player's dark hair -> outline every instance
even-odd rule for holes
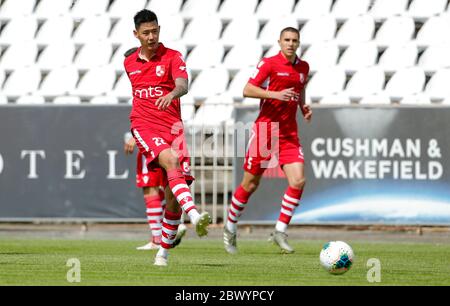
[[[280,33],[280,39],[281,37],[283,34],[283,33],[287,32],[291,32],[296,33],[300,38],[300,34],[299,30],[293,27],[287,27],[283,29]]]
[[[158,25],[158,19],[155,13],[152,11],[145,9],[143,9],[135,14],[134,19],[135,28],[137,31],[141,24],[145,23],[156,22]]]

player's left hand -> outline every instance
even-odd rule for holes
[[[307,122],[310,122],[312,118],[312,110],[309,105],[304,104],[302,107],[302,111],[304,118]]]
[[[169,107],[172,102],[173,98],[169,93],[168,95],[158,98],[155,104],[158,108],[160,110],[165,110]]]

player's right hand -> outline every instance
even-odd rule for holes
[[[295,92],[294,88],[289,88],[276,93],[274,98],[281,101],[289,101],[293,99],[294,98],[297,102],[298,97],[298,93]]]
[[[134,152],[135,142],[135,140],[132,136],[124,145],[124,151],[126,155],[131,154]]]

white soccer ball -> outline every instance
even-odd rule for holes
[[[322,249],[320,253],[320,263],[329,273],[334,274],[342,274],[348,271],[351,267],[353,263],[354,259],[354,253],[351,247],[347,243],[340,241],[332,241],[325,244]]]

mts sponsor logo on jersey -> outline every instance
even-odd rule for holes
[[[140,98],[143,99],[154,98],[163,96],[163,91],[162,87],[157,86],[155,87],[150,86],[148,89],[136,89],[134,93],[135,96]]]

